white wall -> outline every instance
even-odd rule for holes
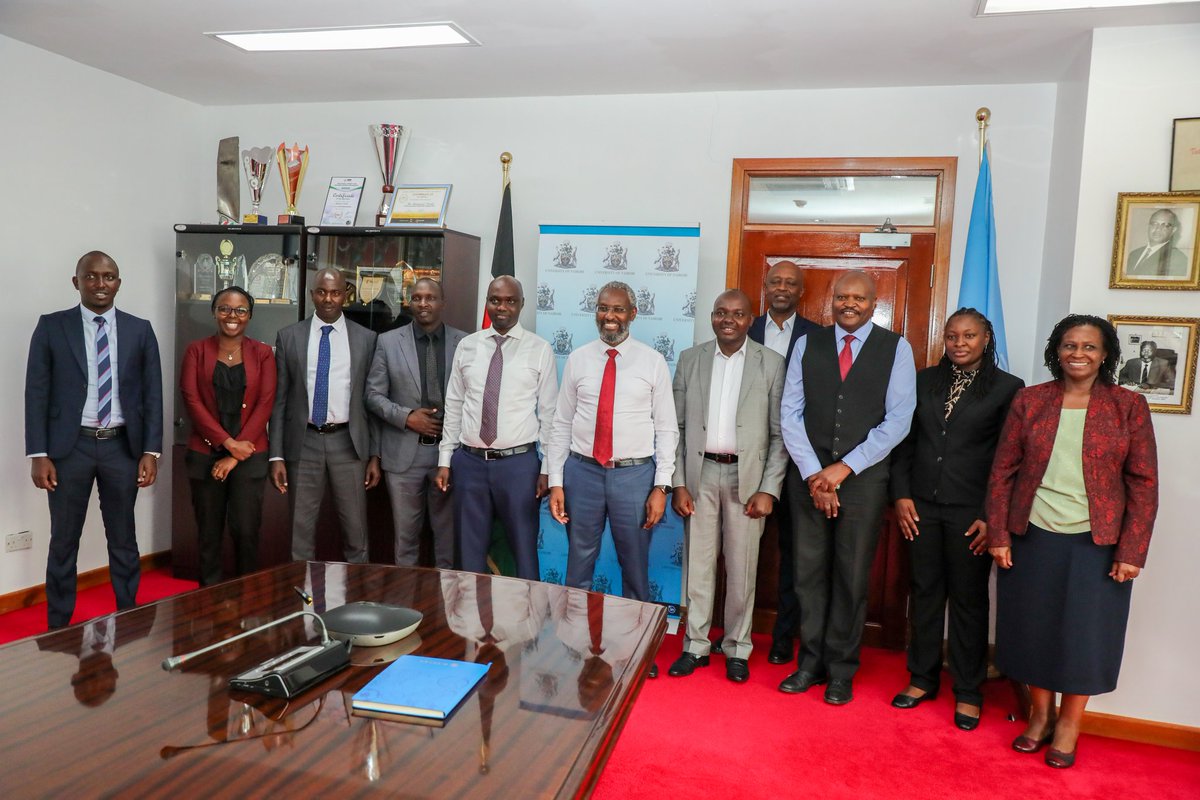
[[[1070,310],[1077,313],[1200,317],[1200,292],[1110,290],[1108,284],[1117,194],[1121,192],[1164,192],[1168,190],[1172,119],[1200,114],[1200,25],[1095,30],[1091,59],[1070,298]],[[1195,614],[1200,605],[1200,584],[1196,571],[1200,558],[1200,538],[1196,534],[1196,509],[1200,507],[1200,486],[1196,479],[1196,449],[1200,441],[1200,404],[1190,416],[1154,414],[1161,482],[1161,505],[1145,571],[1136,581],[1122,674],[1117,692],[1094,699],[1090,709],[1193,726],[1200,726],[1200,687],[1194,675],[1200,652]]]

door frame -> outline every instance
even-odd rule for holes
[[[941,333],[946,313],[957,165],[957,157],[910,157],[870,158],[734,158],[732,174],[726,286],[738,286],[742,252],[742,235],[744,231],[873,232],[873,225],[821,225],[751,224],[746,222],[751,178],[772,177],[906,175],[938,177],[937,199],[934,216],[935,224],[931,226],[896,226],[902,232],[936,234],[936,240],[930,297],[928,344],[926,353],[917,355],[918,367],[937,362],[944,350]]]

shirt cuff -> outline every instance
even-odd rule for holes
[[[43,452],[39,453],[29,454],[25,457],[30,458],[48,457],[48,453]]]

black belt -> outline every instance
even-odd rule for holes
[[[339,423],[328,423],[318,426],[310,422],[307,426],[309,430],[311,430],[323,435],[336,432],[347,427],[349,423],[345,422]]]
[[[734,454],[704,452],[703,458],[721,464],[734,464],[738,463],[738,455]]]
[[[641,465],[652,461],[652,457],[645,457],[618,459],[612,459],[604,464],[594,458],[571,451],[571,456],[576,459],[582,462],[605,468],[620,468]]]
[[[440,435],[431,436],[425,435],[419,435],[419,445],[436,445],[440,443],[442,438]]]
[[[529,443],[503,449],[496,449],[480,448],[464,445],[462,445],[462,449],[487,461],[497,460],[516,455],[522,454],[528,452],[534,448],[535,443]]]
[[[98,440],[108,440],[118,438],[125,435],[125,430],[124,426],[105,428],[81,426],[80,431],[81,435]]]

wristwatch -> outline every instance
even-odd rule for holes
[[[660,490],[665,495],[669,495],[671,492],[671,487],[668,485],[657,485],[653,488]]]

